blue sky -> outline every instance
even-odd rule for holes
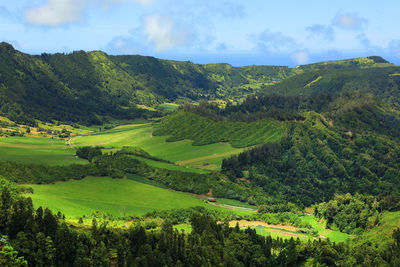
[[[102,50],[110,54],[140,54],[169,59],[188,60],[198,63],[225,62],[238,66],[255,64],[292,66],[314,62],[374,55],[379,55],[396,64],[400,64],[400,18],[399,14],[400,4],[399,0],[323,0],[284,0],[280,1],[260,0],[239,1],[235,0],[17,0],[1,0],[0,5],[0,39],[11,43],[19,50],[33,54],[45,52],[70,52],[76,50]]]

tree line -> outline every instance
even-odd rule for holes
[[[226,223],[217,223],[215,219],[207,215],[195,214],[191,217],[192,233],[185,233],[174,230],[171,223],[166,222],[159,231],[147,231],[141,226],[132,227],[127,231],[111,228],[104,224],[100,225],[94,220],[90,229],[78,231],[67,225],[60,214],[56,215],[49,210],[41,207],[34,209],[30,198],[23,198],[17,195],[12,196],[8,187],[3,187],[0,196],[0,227],[1,241],[0,262],[6,266],[170,266],[296,266],[304,264],[336,266],[360,265],[367,266],[395,266],[400,263],[400,230],[394,230],[393,241],[382,251],[367,243],[357,246],[343,243],[336,244],[326,240],[317,239],[304,242],[292,238],[284,240],[280,238],[274,239],[257,235],[254,229],[240,230],[238,226],[232,228]]]

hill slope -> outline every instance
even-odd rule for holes
[[[284,80],[280,83],[269,87],[262,91],[262,94],[303,95],[301,96],[323,94],[339,95],[347,92],[351,93],[357,91],[373,94],[388,103],[398,108],[400,107],[400,67],[394,66],[386,67],[356,68],[327,69],[307,71]]]
[[[122,119],[151,116],[151,112],[138,109],[135,105],[140,104],[152,106],[168,101],[184,98],[191,100],[210,99],[221,97],[241,97],[254,91],[248,84],[255,84],[255,89],[261,85],[279,81],[286,77],[290,71],[285,67],[268,67],[270,66],[235,68],[225,64],[209,65],[197,65],[190,62],[182,62],[162,60],[150,57],[136,56],[110,56],[100,51],[89,52],[77,51],[70,54],[43,54],[39,56],[33,56],[19,52],[7,43],[0,43],[0,113],[18,122],[34,124],[34,119],[47,120],[56,120],[89,124],[99,123],[105,117],[112,117]]]

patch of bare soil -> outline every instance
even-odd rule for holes
[[[259,226],[267,228],[276,229],[282,229],[288,231],[292,231],[294,232],[298,230],[298,227],[297,227],[290,225],[283,225],[279,224],[275,225],[266,223],[267,222],[260,221],[256,221],[238,220],[232,220],[234,221],[230,221],[230,226],[233,227],[238,223],[240,228],[255,227]]]

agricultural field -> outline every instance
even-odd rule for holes
[[[35,207],[43,206],[48,208],[55,212],[59,211],[66,215],[66,219],[75,219],[81,216],[88,216],[99,211],[105,214],[111,215],[115,218],[133,215],[141,216],[153,211],[158,211],[188,208],[197,206],[224,211],[229,211],[242,216],[252,215],[253,211],[243,209],[239,206],[227,208],[208,204],[203,198],[193,194],[170,190],[163,185],[153,181],[135,175],[131,175],[126,179],[114,179],[107,177],[88,177],[82,180],[72,180],[65,182],[58,182],[54,184],[38,185],[27,185],[33,189],[34,193],[25,195],[32,198],[33,203]],[[241,202],[235,201],[230,204],[240,203]]]
[[[329,229],[326,228],[324,222],[322,221],[319,222],[315,216],[305,216],[301,218],[303,222],[309,223],[314,229],[318,231],[319,235],[323,238],[329,238],[331,241],[336,242],[342,242],[350,238],[351,236],[345,233],[340,232]]]
[[[0,161],[10,161],[24,163],[31,163],[53,165],[67,165],[75,163],[78,164],[83,164],[88,162],[74,156],[75,150],[68,147],[65,140],[59,139],[53,139],[41,137],[0,137]]]
[[[257,211],[257,206],[251,205],[247,203],[241,202],[236,200],[220,198],[221,199],[217,199],[216,204],[227,208],[232,207],[239,207],[245,210],[248,210]]]
[[[132,155],[131,157],[139,160],[144,162],[150,166],[158,168],[161,168],[171,170],[186,172],[191,172],[203,174],[208,173],[208,171],[204,169],[195,168],[191,168],[187,166],[182,166],[164,162],[160,161],[153,160],[142,157]]]
[[[74,218],[85,215],[89,215],[98,211],[110,214],[115,217],[134,215],[143,215],[149,212],[153,211],[186,208],[197,206],[207,207],[209,205],[195,196],[191,194],[165,189],[152,185],[143,183],[129,179],[114,179],[106,177],[88,177],[82,180],[73,180],[47,185],[28,185],[34,189],[33,195],[29,195],[32,199],[35,207],[43,206],[48,208],[55,212],[61,211],[68,218]]]
[[[41,206],[49,208],[54,212],[61,212],[66,215],[67,221],[76,223],[78,217],[89,217],[99,211],[103,214],[110,215],[114,218],[129,216],[142,216],[149,212],[176,209],[188,208],[197,206],[224,211],[229,211],[242,216],[251,216],[255,211],[254,206],[248,206],[243,210],[245,204],[233,200],[217,199],[217,206],[208,204],[201,198],[195,195],[171,190],[162,185],[138,176],[134,176],[127,179],[112,179],[108,177],[89,177],[82,180],[73,180],[47,185],[29,185],[35,193],[25,195],[32,198],[35,207]],[[238,222],[240,227],[244,229],[248,227],[255,229],[259,235],[285,238],[298,237],[302,240],[314,239],[314,237],[297,232],[298,227],[287,225],[273,225],[262,222],[241,220],[229,222],[233,228]],[[314,216],[306,216],[301,219],[310,223],[318,231],[321,238],[328,238],[332,241],[341,242],[349,238],[349,235],[324,228],[323,224],[317,221]],[[191,232],[191,227],[187,224],[175,225],[175,229]],[[127,224],[122,221],[116,221],[118,227]],[[221,203],[229,204],[230,207],[223,207]]]
[[[295,226],[289,225],[274,225],[259,221],[246,221],[243,220],[239,221],[231,221],[230,224],[233,228],[238,222],[240,228],[244,229],[248,227],[255,229],[258,234],[265,236],[270,236],[274,238],[278,237],[286,239],[294,238],[298,238],[301,240],[306,241],[309,239],[314,239],[315,237],[302,233],[298,232],[299,228]],[[325,228],[322,223],[317,221],[314,216],[303,216],[302,220],[311,224],[314,229],[318,231],[318,238],[324,239],[329,238],[333,242],[342,242],[352,237],[347,234]]]
[[[383,247],[387,246],[392,239],[393,230],[400,227],[400,211],[392,212],[385,211],[381,214],[379,224],[372,229],[364,233],[361,237],[356,240],[361,243],[366,241],[375,244],[379,247]]]
[[[234,227],[239,224],[240,229],[245,229],[249,227],[256,230],[257,234],[264,236],[270,236],[274,239],[278,237],[283,239],[298,238],[302,241],[306,241],[314,239],[319,238],[323,239],[328,238],[333,242],[342,242],[348,239],[353,237],[347,234],[325,228],[322,223],[317,221],[314,216],[305,216],[301,218],[303,221],[308,222],[318,231],[319,236],[317,237],[298,232],[299,228],[295,226],[289,225],[279,225],[269,224],[265,222],[261,221],[234,220],[229,222],[230,227]],[[180,224],[173,227],[179,231],[183,230],[186,232],[191,232],[191,226],[188,224]]]
[[[144,124],[135,124],[120,126],[110,130],[93,134],[83,135],[73,137],[70,143],[73,147],[86,146],[101,146],[107,149],[117,149],[126,146],[134,146],[142,148],[153,156],[176,163],[178,165],[193,168],[200,168],[212,170],[219,170],[222,159],[231,155],[240,153],[244,149],[233,148],[229,143],[218,143],[201,146],[193,146],[191,140],[184,140],[173,142],[166,142],[167,136],[152,136],[154,123],[146,123]]]
[[[199,146],[223,142],[227,142],[236,148],[242,148],[270,142],[275,142],[280,141],[287,129],[287,125],[272,119],[268,119],[258,120],[254,122],[228,121],[220,121],[208,118],[191,112],[179,111],[163,119],[161,123],[155,127],[154,135],[168,135],[172,136],[168,140],[173,141],[187,139],[194,140],[194,145]]]
[[[164,103],[160,105],[156,108],[169,112],[171,112],[176,111],[179,107],[179,105],[174,103]]]

